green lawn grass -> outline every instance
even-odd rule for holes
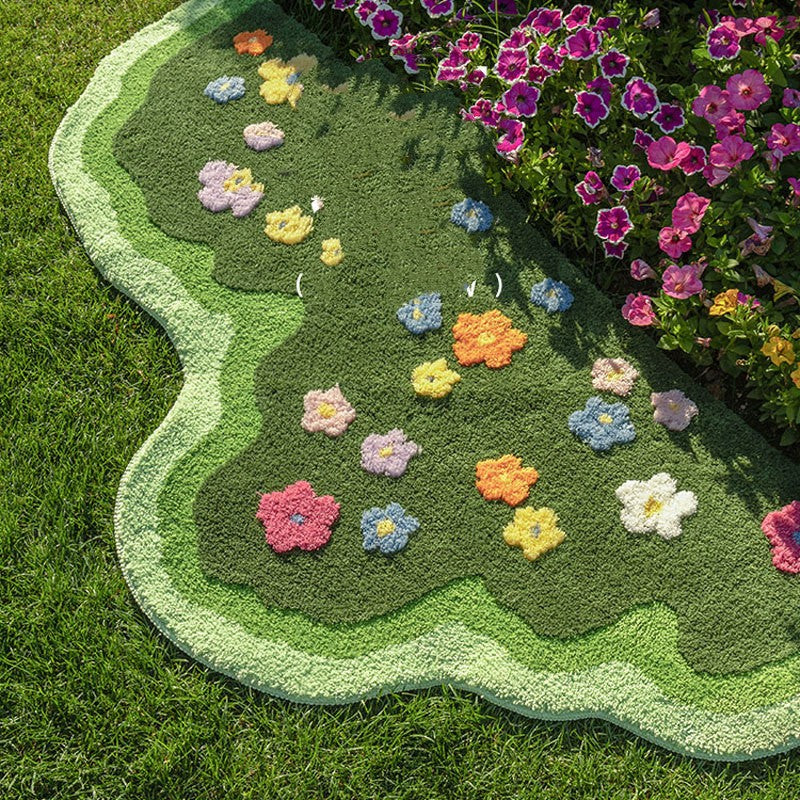
[[[147,23],[159,18],[175,2],[3,0],[0,6],[0,108],[0,141],[4,170],[0,185],[0,263],[4,284],[0,314],[0,798],[388,798],[727,798],[737,797],[790,798],[800,795],[800,756],[791,754],[742,765],[711,764],[673,755],[603,722],[550,723],[528,720],[466,693],[444,689],[404,693],[341,708],[308,708],[265,697],[199,667],[154,631],[134,604],[116,563],[111,514],[117,485],[128,460],[165,414],[181,388],[180,365],[166,337],[144,314],[98,278],[60,209],[47,172],[47,147],[65,110],[77,99],[100,58]]]

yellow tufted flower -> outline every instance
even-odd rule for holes
[[[442,358],[432,362],[426,362],[416,367],[412,372],[411,379],[416,393],[421,396],[438,399],[447,396],[451,392],[453,387],[462,377],[453,370],[448,369],[446,359]]]
[[[545,507],[538,509],[529,506],[516,510],[513,521],[504,529],[503,534],[504,539],[508,545],[522,549],[523,555],[529,560],[534,560],[543,554],[555,548],[565,539],[565,533],[557,527],[558,517],[552,509]]]
[[[336,238],[331,238],[322,241],[322,253],[319,259],[328,266],[338,266],[342,261],[344,257],[340,240]]]
[[[713,303],[708,312],[710,316],[721,316],[735,311],[738,306],[738,290],[734,288],[726,291],[715,296]]]
[[[776,366],[780,366],[782,363],[791,364],[795,363],[795,354],[792,342],[786,340],[779,336],[771,336],[768,342],[765,343],[761,349],[762,354],[769,357]]]
[[[235,192],[243,188],[248,187],[254,191],[263,193],[264,187],[262,183],[253,183],[253,178],[250,168],[238,169],[234,171],[230,178],[224,181],[223,186],[223,190]]]
[[[300,206],[294,206],[282,211],[269,212],[266,216],[266,222],[265,233],[274,241],[290,244],[295,244],[303,241],[311,233],[313,226],[313,219],[309,216],[303,216]]]
[[[259,91],[268,104],[276,105],[288,102],[294,109],[303,91],[303,85],[298,81],[300,73],[292,66],[278,59],[273,59],[262,64],[257,72],[264,80]]]

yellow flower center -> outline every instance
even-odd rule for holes
[[[414,320],[418,320],[423,319],[424,315],[419,309],[415,308],[412,313],[412,317]]]
[[[332,405],[326,402],[322,402],[318,407],[318,411],[319,415],[325,419],[330,419],[336,415],[336,408]]]
[[[674,412],[679,410],[680,406],[679,402],[673,401],[669,401],[668,404],[669,409]]]
[[[396,527],[394,523],[389,519],[383,519],[376,525],[376,530],[378,537],[384,537],[389,535],[395,531]]]
[[[490,345],[495,342],[496,338],[492,333],[488,332],[484,332],[479,335],[477,339],[478,344],[482,346],[486,346]]]
[[[598,421],[603,424],[610,424],[614,422],[613,417],[608,414],[604,413],[599,415]]]
[[[607,379],[613,381],[621,379],[622,375],[622,371],[617,369],[610,371],[607,375]]]
[[[389,446],[382,447],[378,452],[379,455],[384,458],[391,456],[393,453],[393,448],[390,444]]]
[[[546,294],[546,296],[552,298],[557,296],[557,294],[555,290],[554,289],[550,289]]]
[[[645,516],[650,517],[660,512],[663,507],[663,503],[651,495],[646,501],[644,505]]]

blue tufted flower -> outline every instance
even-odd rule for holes
[[[374,507],[364,512],[362,516],[361,529],[363,536],[363,546],[366,551],[378,550],[385,555],[393,554],[403,549],[407,544],[409,535],[417,530],[420,524],[416,518],[406,515],[405,510],[397,503],[392,502],[384,509]]]
[[[442,324],[442,305],[440,293],[433,292],[418,296],[402,306],[397,312],[397,316],[400,322],[413,334],[422,334],[440,328]]]
[[[451,211],[451,221],[467,230],[469,233],[482,232],[488,230],[491,226],[493,222],[493,216],[488,206],[482,202],[468,198],[465,199],[454,205]]]
[[[563,312],[570,308],[574,299],[572,292],[566,284],[548,277],[532,287],[530,298],[531,302],[545,309],[550,313]]]
[[[204,94],[220,104],[224,104],[230,101],[241,98],[245,93],[245,82],[243,77],[235,77],[225,75],[209,83],[204,90]]]
[[[573,412],[570,416],[568,422],[569,429],[592,448],[597,451],[607,451],[615,444],[630,443],[635,437],[635,431],[629,415],[629,408],[621,403],[609,404],[596,396],[588,399],[584,410]]]

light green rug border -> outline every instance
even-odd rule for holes
[[[163,575],[156,508],[160,486],[174,464],[200,442],[222,416],[218,376],[234,331],[226,315],[207,312],[165,266],[141,257],[112,227],[115,217],[108,194],[82,170],[81,149],[88,127],[117,96],[125,69],[149,51],[199,21],[214,27],[252,4],[252,0],[223,6],[215,0],[192,0],[119,47],[100,66],[88,89],[63,120],[51,149],[50,166],[57,189],[90,256],[107,278],[165,326],[184,364],[185,385],[174,407],[128,466],[120,488],[115,517],[120,558],[127,581],[144,611],[168,637],[198,660],[249,685],[281,696],[312,702],[344,702],[370,696],[386,688],[398,689],[449,683],[478,692],[500,704],[537,717],[556,719],[596,716],[612,720],[652,740],[683,752],[714,758],[751,758],[795,747],[800,741],[795,734],[800,695],[777,705],[740,714],[715,714],[676,704],[634,667],[616,661],[577,673],[551,673],[525,669],[494,642],[453,621],[417,639],[350,659],[333,658],[302,652],[286,644],[254,637],[239,625],[197,604],[188,603]]]

